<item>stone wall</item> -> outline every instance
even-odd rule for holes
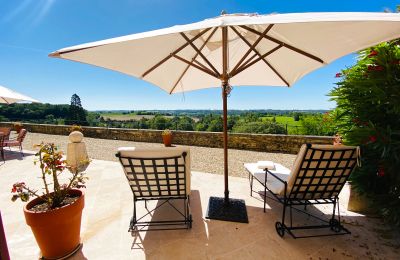
[[[271,134],[247,134],[231,133],[229,136],[229,148],[236,149],[271,152],[279,152],[296,154],[302,144],[306,143],[321,144],[332,144],[332,137],[320,136],[281,135]],[[82,127],[86,137],[132,141],[141,142],[162,143],[161,130],[146,130],[126,129],[114,128],[92,127]],[[221,133],[211,132],[179,131],[173,131],[173,144],[187,145],[191,146],[222,147],[223,143]],[[68,135],[71,127],[62,125],[36,124],[24,123],[23,126],[30,132],[59,135]],[[12,127],[13,123],[4,123],[0,122],[0,126]]]

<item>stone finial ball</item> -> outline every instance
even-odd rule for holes
[[[78,143],[82,142],[83,138],[83,134],[81,132],[77,131],[74,131],[69,134],[69,141],[73,143]]]

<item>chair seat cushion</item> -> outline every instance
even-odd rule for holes
[[[245,163],[244,166],[250,174],[251,174],[259,181],[263,184],[265,183],[265,170],[261,169],[258,168],[258,164],[256,163]],[[272,192],[276,194],[280,194],[283,193],[284,188],[284,184],[272,176],[268,176],[267,181],[267,186]],[[269,170],[284,181],[286,181],[289,179],[290,171],[289,169],[280,164],[276,163],[275,164],[275,170]]]
[[[20,142],[15,140],[6,140],[8,141],[4,141],[4,146],[19,146],[20,144]]]

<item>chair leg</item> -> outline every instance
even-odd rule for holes
[[[285,223],[285,216],[287,204],[286,206],[286,199],[283,204],[283,205],[282,222],[276,222],[275,225],[276,231],[280,237],[283,237],[285,233],[286,228]]]
[[[128,232],[130,232],[134,231],[134,230],[136,223],[136,201],[137,200],[133,199],[133,215],[131,219],[129,228]]]
[[[267,193],[266,185],[264,185],[264,214],[266,211],[266,191]]]
[[[22,149],[22,144],[20,144],[20,152],[22,156],[23,157],[24,157],[23,148]]]
[[[252,198],[253,186],[253,180],[254,176],[252,174],[250,178],[250,174],[249,172],[250,184],[250,195]]]

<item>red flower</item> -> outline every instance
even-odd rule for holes
[[[373,136],[369,136],[369,141],[372,142],[376,142],[377,138],[376,136],[372,135]]]
[[[15,193],[17,190],[15,186],[14,185],[11,191],[13,193]]]
[[[336,73],[335,77],[338,78],[342,77],[342,73]]]
[[[372,50],[368,56],[369,57],[377,56],[378,54],[378,52],[374,50]]]
[[[379,65],[368,65],[367,70],[370,71],[383,71],[384,69],[384,67]]]
[[[400,60],[394,60],[390,63],[397,65],[400,65]]]
[[[384,168],[382,167],[381,166],[378,170],[377,175],[379,177],[383,177],[385,174]]]

